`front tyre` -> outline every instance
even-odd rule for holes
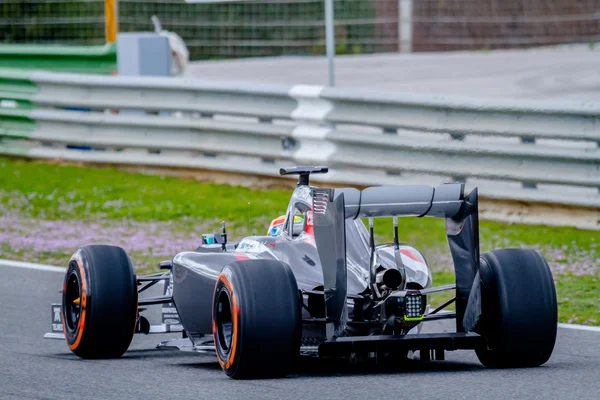
[[[527,249],[501,249],[482,254],[480,268],[482,303],[482,315],[476,331],[487,338],[488,348],[477,350],[477,355],[483,366],[495,368],[520,367],[533,367],[541,365],[548,361],[553,351],[557,333],[557,303],[554,283],[552,274],[544,258],[537,252]]]
[[[229,377],[237,379],[279,377],[287,375],[293,368],[299,355],[301,336],[301,308],[300,297],[295,277],[287,264],[272,260],[245,260],[235,262],[225,267],[217,279],[213,297],[213,333],[217,358],[223,370]]]
[[[138,296],[136,275],[130,260],[124,250],[116,246],[94,245],[81,248],[71,257],[65,277],[63,287],[62,315],[66,340],[71,352],[84,359],[117,358],[123,355],[129,346],[133,337],[137,321]]]

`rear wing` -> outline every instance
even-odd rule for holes
[[[478,193],[476,188],[465,197],[464,192],[464,185],[452,183],[434,187],[418,185],[369,187],[361,191],[354,188],[332,189],[312,188],[314,233],[323,272],[328,339],[338,336],[345,328],[346,314],[346,289],[345,219],[385,217],[394,217],[395,242],[397,243],[397,216],[426,216],[446,218],[446,232],[453,261],[456,277],[456,324],[457,332],[471,331],[477,321],[480,311],[478,276],[480,250],[479,246]],[[371,246],[374,253],[373,229],[371,224]],[[469,301],[472,291],[474,300]],[[371,270],[371,280],[375,276]]]
[[[383,217],[398,216],[415,216],[419,217],[426,216],[452,218],[457,215],[463,203],[464,184],[445,184],[434,188],[430,186],[420,185],[369,187],[361,191],[353,188],[334,189],[334,197],[343,194],[345,203],[345,218]]]

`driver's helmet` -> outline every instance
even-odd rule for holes
[[[280,235],[285,221],[286,215],[282,215],[273,220],[270,225],[268,229],[268,236],[276,236]],[[294,218],[294,225],[298,224],[300,226],[304,226],[304,217],[297,215]]]

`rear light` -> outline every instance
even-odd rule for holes
[[[418,321],[422,320],[424,316],[423,311],[423,296],[418,292],[416,293],[407,293],[405,300],[405,310],[404,321]]]

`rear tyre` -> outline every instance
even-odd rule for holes
[[[94,245],[81,248],[72,256],[65,276],[63,288],[62,315],[66,341],[72,352],[78,356],[86,359],[117,358],[123,355],[131,343],[137,323],[137,284],[135,272],[129,258],[123,249],[114,246]]]
[[[494,368],[525,367],[533,367],[541,365],[548,361],[553,351],[557,332],[557,303],[554,283],[552,274],[544,258],[537,252],[527,249],[501,249],[482,254],[480,269],[482,301],[482,315],[476,331],[486,337],[488,344],[488,349],[478,349],[476,353],[483,366]]]
[[[231,378],[240,379],[278,377],[285,376],[294,368],[299,356],[301,336],[301,310],[300,295],[294,275],[287,264],[272,260],[245,260],[235,262],[225,267],[217,279],[213,299],[213,333],[217,357],[224,372]]]

